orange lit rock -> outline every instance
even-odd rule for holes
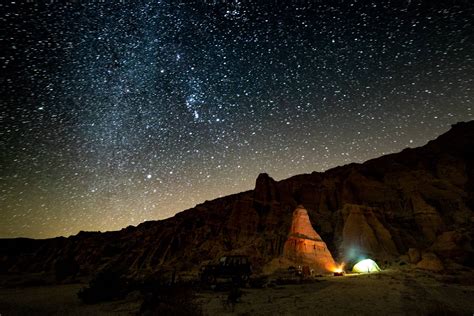
[[[325,243],[311,225],[307,211],[304,207],[299,205],[293,213],[292,223],[289,236],[284,246],[284,251],[283,256],[288,259],[298,264],[310,266],[319,272],[331,272],[335,269],[336,265],[332,256]]]

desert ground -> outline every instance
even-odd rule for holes
[[[474,311],[474,277],[472,271],[446,274],[435,274],[419,270],[387,270],[379,273],[356,275],[348,275],[340,277],[320,277],[289,284],[280,281],[270,282],[263,288],[243,288],[241,297],[234,306],[228,302],[229,290],[196,290],[194,301],[196,314],[211,315],[349,315],[353,314],[362,315],[472,315]],[[124,300],[87,305],[79,301],[76,294],[85,284],[70,284],[65,285],[6,288],[0,289],[0,315],[137,315],[143,298],[139,292],[132,292]]]

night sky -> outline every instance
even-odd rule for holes
[[[444,1],[444,5],[400,0],[400,5],[385,5],[378,1],[344,1],[340,6],[331,1],[280,1],[258,5],[237,1],[169,1],[49,4],[2,2],[0,63],[1,67],[0,88],[0,237],[25,236],[39,238],[75,234],[81,230],[114,230],[148,220],[165,218],[204,201],[253,188],[257,175],[265,171],[278,180],[297,174],[318,171],[422,145],[449,129],[451,124],[474,119],[474,48],[473,5],[468,1]]]

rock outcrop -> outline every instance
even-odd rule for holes
[[[367,207],[362,205],[345,204],[342,210],[342,214],[344,221],[344,225],[342,231],[341,253],[344,254],[344,261],[350,261],[357,260],[357,257],[365,257],[383,259],[381,258],[390,259],[397,255],[398,251],[390,232],[383,223],[384,220],[380,210],[376,208]]]
[[[439,272],[443,270],[444,270],[444,266],[440,259],[434,254],[432,253],[424,253],[422,256],[422,260],[418,262],[419,263],[415,266],[420,269],[427,270],[435,272]]]
[[[333,272],[336,267],[334,260],[325,243],[313,228],[310,221],[307,211],[303,206],[299,205],[293,213],[292,222],[288,238],[284,246],[283,257],[299,265],[307,265],[319,272]]]
[[[449,259],[458,264],[474,266],[473,251],[474,241],[474,122],[455,124],[451,130],[420,148],[408,149],[359,164],[349,164],[320,173],[302,174],[277,182],[266,174],[259,175],[254,189],[203,203],[165,220],[144,222],[136,227],[131,226],[115,232],[82,232],[74,236],[42,240],[20,239],[0,239],[0,274],[54,271],[57,262],[71,261],[78,264],[81,274],[93,273],[99,269],[111,266],[128,270],[131,275],[139,275],[166,268],[197,269],[201,263],[226,254],[249,254],[256,271],[274,258],[282,257],[292,222],[292,213],[299,204],[304,205],[318,232],[337,261],[354,256],[369,255],[378,262],[387,261],[406,254],[410,247],[435,254],[443,261]]]
[[[418,263],[421,259],[421,254],[419,250],[415,248],[410,248],[408,251],[407,255],[410,263],[414,264]]]

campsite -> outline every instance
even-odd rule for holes
[[[281,255],[258,270],[253,270],[248,256],[241,255],[223,256],[213,264],[202,265],[200,270],[186,271],[164,270],[140,279],[128,277],[121,272],[112,269],[99,272],[92,278],[73,278],[62,284],[50,283],[45,279],[35,279],[24,280],[12,278],[6,282],[7,288],[0,289],[0,310],[8,315],[77,315],[104,314],[127,315],[336,315],[351,313],[372,315],[383,314],[403,315],[410,314],[469,314],[474,308],[474,277],[470,269],[453,263],[444,266],[433,253],[420,254],[412,250],[409,254],[389,263],[385,261],[380,265],[366,254],[359,252],[357,257],[347,257],[344,262],[336,262],[326,244],[313,227],[304,205],[298,205],[292,215],[290,230]],[[442,266],[443,274],[438,268]]]
[[[350,274],[343,277],[328,276],[305,280],[270,279],[260,288],[242,288],[241,296],[234,304],[228,301],[230,290],[196,290],[192,302],[182,297],[173,298],[173,302],[181,303],[169,305],[164,304],[159,308],[175,315],[186,315],[190,306],[196,315],[333,315],[347,314],[382,315],[432,314],[443,315],[470,314],[474,307],[472,299],[474,292],[472,285],[474,281],[472,275],[465,271],[442,275],[406,267],[401,269],[388,269],[381,272],[366,274]],[[131,292],[123,299],[89,305],[80,303],[76,295],[83,284],[62,285],[7,289],[0,289],[0,307],[5,315],[26,315],[39,314],[62,315],[92,315],[97,314],[136,315],[142,303],[142,298],[139,292]]]

